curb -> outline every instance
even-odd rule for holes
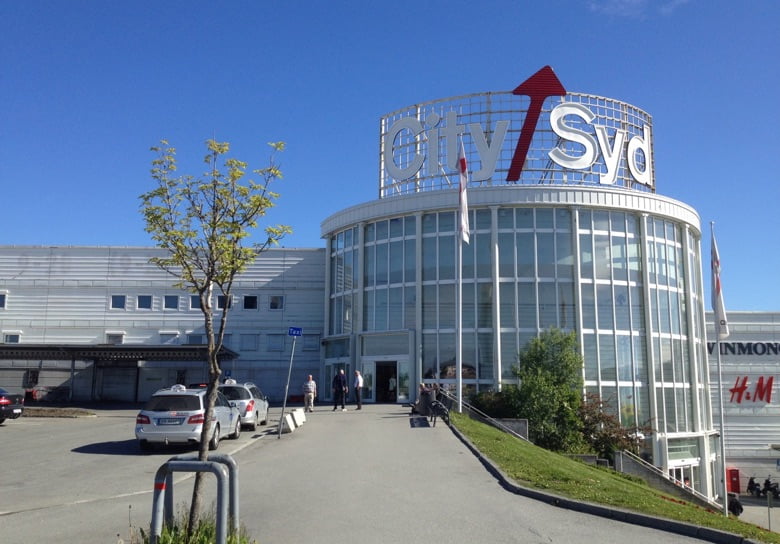
[[[503,488],[513,493],[546,503],[550,505],[631,524],[660,530],[679,535],[696,538],[716,544],[761,544],[760,542],[746,538],[736,534],[682,522],[656,517],[603,505],[584,502],[521,486],[510,479],[489,459],[484,456],[453,424],[448,426],[458,438],[479,460],[483,465],[498,481]]]

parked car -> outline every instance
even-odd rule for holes
[[[15,419],[22,416],[24,407],[24,396],[21,394],[14,394],[4,389],[0,388],[0,425],[7,419]]]
[[[238,408],[241,418],[242,425],[254,431],[259,423],[261,425],[267,425],[269,406],[267,398],[257,386],[253,383],[249,382],[241,384],[232,379],[228,379],[224,383],[219,385],[219,391],[224,394],[230,403]]]
[[[207,401],[207,389],[191,389],[179,384],[156,391],[136,417],[135,435],[142,450],[148,450],[154,444],[199,444],[205,417]],[[208,446],[210,450],[216,450],[223,435],[235,439],[239,437],[241,432],[241,422],[238,409],[230,404],[222,393],[218,392],[213,412],[213,419]]]

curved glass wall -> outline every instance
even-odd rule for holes
[[[640,215],[614,211],[590,210],[578,210],[577,242],[579,246],[579,273],[581,333],[586,393],[597,395],[619,416],[623,424],[632,426],[649,423],[653,417],[650,411],[645,294],[642,263],[644,255],[640,232],[642,219]]]
[[[540,332],[551,327],[577,332],[584,360],[583,375],[586,393],[598,394],[626,426],[649,424],[665,433],[688,433],[711,428],[706,389],[701,303],[700,240],[685,225],[638,212],[567,207],[494,206],[470,210],[471,243],[462,247],[462,381],[471,388],[494,388],[499,381],[513,381],[519,351]],[[420,374],[417,379],[444,382],[455,381],[456,220],[455,211],[439,211],[365,222],[331,236],[329,336],[413,330],[416,339],[408,357]]]

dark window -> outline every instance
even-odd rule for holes
[[[219,309],[223,309],[226,307],[226,303],[227,301],[227,306],[228,308],[232,307],[230,299],[223,295],[219,295],[217,298],[217,308]]]
[[[246,388],[242,387],[228,387],[224,386],[220,388],[220,392],[229,400],[242,400],[249,399],[250,395]]]
[[[164,309],[178,309],[179,301],[179,295],[164,295]]]
[[[190,308],[193,309],[199,309],[201,308],[201,304],[199,295],[191,295],[190,298]]]
[[[244,296],[244,309],[250,310],[254,310],[258,308],[257,303],[258,305],[257,296],[249,295]]]
[[[152,411],[196,411],[201,409],[199,397],[195,395],[173,396],[175,395],[162,395],[152,397],[145,406],[143,410]]]
[[[5,308],[6,302],[6,294],[0,294],[0,308]]]
[[[284,296],[275,295],[277,296],[270,296],[269,303],[269,309],[274,310],[279,310],[284,309]]]
[[[137,309],[152,309],[152,295],[139,295],[137,298]]]
[[[125,309],[126,305],[126,295],[111,295],[111,309]]]

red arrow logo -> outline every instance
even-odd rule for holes
[[[545,66],[512,91],[516,95],[525,95],[530,97],[531,101],[521,130],[521,134],[514,153],[506,181],[515,182],[519,180],[545,99],[551,96],[566,96],[566,91],[554,73],[550,66]]]

